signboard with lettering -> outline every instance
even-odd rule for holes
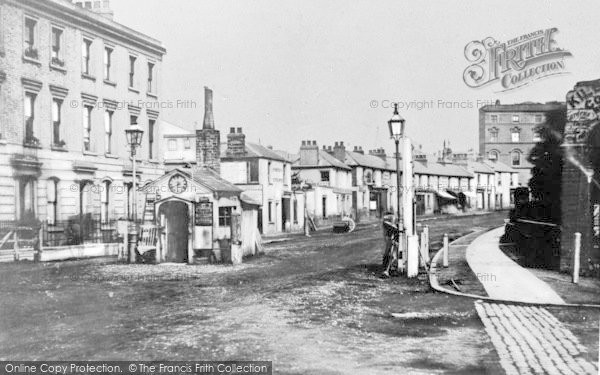
[[[195,206],[195,226],[213,226],[213,203],[208,201],[203,202],[197,202]]]
[[[564,139],[566,144],[585,144],[591,130],[597,123],[598,116],[600,112],[600,80],[585,82],[578,83],[573,90],[567,93],[566,101],[567,105],[567,121],[564,132]]]

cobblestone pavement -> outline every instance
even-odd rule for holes
[[[501,364],[507,374],[599,374],[596,365],[583,358],[582,354],[587,352],[586,348],[578,342],[577,338],[558,320],[548,311],[542,307],[489,303],[478,301],[475,305],[480,318],[495,347],[500,358]]]

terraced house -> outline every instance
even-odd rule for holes
[[[136,179],[142,184],[164,174],[156,134],[158,130],[161,61],[166,51],[161,42],[113,21],[108,1],[103,1],[96,14],[93,2],[82,2],[78,5],[64,0],[0,0],[0,220],[10,221],[36,218],[45,223],[43,241],[46,246],[60,246],[75,241],[65,235],[67,222],[86,218],[86,226],[97,231],[85,235],[108,238],[114,234],[113,220],[130,217],[132,209],[131,191],[132,173],[130,154],[124,130],[135,122],[144,130],[143,143],[137,152],[139,162]]]

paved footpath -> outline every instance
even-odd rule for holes
[[[598,367],[585,358],[586,349],[568,329],[545,308],[537,306],[517,305],[506,303],[493,303],[476,301],[476,309],[500,358],[501,364],[507,374],[563,374],[567,375],[598,374]],[[467,262],[485,289],[489,296],[498,300],[523,302],[565,304],[561,297],[545,283],[510,259],[500,250],[498,244],[504,228],[499,228],[483,234],[473,241],[466,250]]]
[[[583,358],[581,354],[586,353],[586,348],[580,344],[575,336],[567,329],[549,312],[545,308],[534,306],[512,305],[500,303],[490,303],[478,301],[475,306],[497,352],[502,366],[508,375],[517,374],[563,374],[567,375],[592,374],[598,374],[597,366]]]
[[[505,255],[498,246],[500,237],[504,231],[504,226],[481,235],[470,244],[466,251],[466,258],[470,267],[485,289],[489,297],[500,300],[533,303],[544,303],[561,304],[565,303],[559,295],[544,282],[539,279],[531,272],[520,266]]]

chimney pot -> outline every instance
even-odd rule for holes
[[[242,134],[242,128],[240,127],[237,128],[237,133],[240,134]]]
[[[235,133],[235,128],[234,127],[230,127],[230,132],[231,134]]]
[[[306,145],[306,141],[304,139],[302,142],[302,146],[305,146]]]
[[[343,147],[344,146],[344,142],[342,141],[340,141],[340,147]]]
[[[338,143],[337,140],[334,144],[334,147],[338,147]]]
[[[316,140],[314,140],[312,141],[314,146],[318,145],[317,144]]]

